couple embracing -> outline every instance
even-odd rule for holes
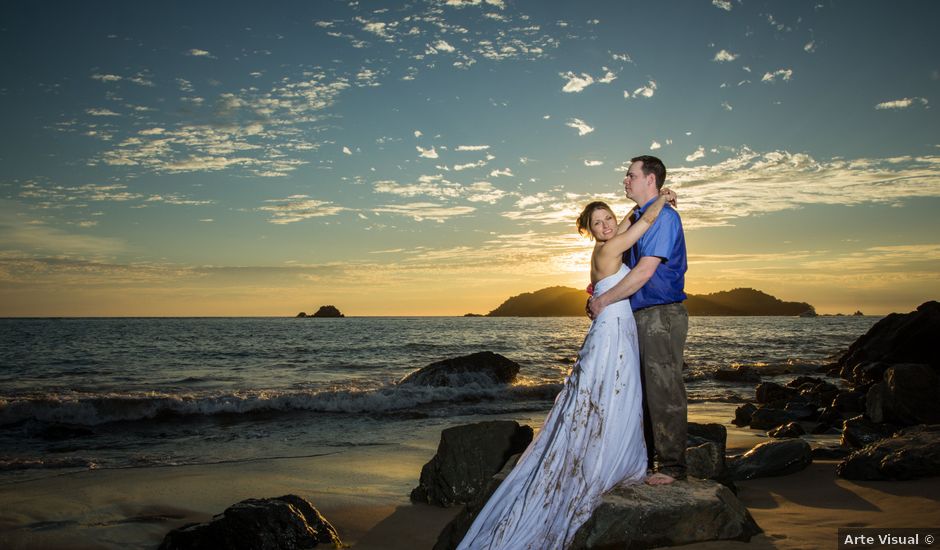
[[[689,319],[684,304],[684,276],[687,267],[684,235],[673,192],[663,188],[667,170],[660,159],[648,155],[633,158],[623,183],[626,196],[638,206],[619,223],[610,207],[601,201],[587,204],[577,221],[577,229],[596,240],[591,260],[592,296],[585,308],[593,320],[577,360],[540,431],[473,522],[458,549],[560,550],[566,547],[580,526],[590,517],[602,494],[620,483],[668,484],[685,477],[685,452],[687,424],[687,402],[682,374],[683,354]]]

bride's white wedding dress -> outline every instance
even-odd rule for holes
[[[643,431],[642,395],[635,320],[627,299],[606,307],[590,326],[576,363],[537,436],[525,451],[514,468],[490,498],[473,523],[457,550],[523,550],[552,550],[565,548],[577,530],[590,516],[603,493],[622,482],[637,482],[645,477],[647,457]],[[597,282],[594,291],[596,295],[609,290],[630,271],[623,265],[618,272]]]

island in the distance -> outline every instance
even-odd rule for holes
[[[299,318],[308,318],[306,317],[315,318],[340,318],[345,317],[334,305],[324,305],[319,308],[317,312],[311,315],[308,315],[304,312],[300,312],[295,316]]]
[[[786,302],[758,290],[747,288],[739,288],[731,290],[702,295],[689,294],[685,304],[691,316],[797,316],[815,312],[813,306],[804,302]],[[486,315],[490,317],[515,316],[526,317],[559,316],[584,316],[587,296],[584,290],[578,290],[570,287],[556,286],[511,297]]]

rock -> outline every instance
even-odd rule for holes
[[[832,408],[843,413],[854,415],[865,411],[865,394],[860,391],[844,391],[837,394],[833,399],[831,403]]]
[[[884,380],[870,388],[866,397],[866,414],[874,422],[891,422],[903,426],[940,423],[940,376],[937,371],[926,365],[914,364],[896,364],[884,372]]]
[[[853,316],[864,316],[864,315],[860,310],[856,310],[852,315]]]
[[[816,420],[821,423],[841,426],[844,418],[840,412],[832,407],[825,407],[820,413]]]
[[[279,550],[306,549],[314,547],[321,543],[340,548],[342,543],[335,529],[307,500],[295,495],[287,495],[275,498],[245,500],[231,506],[208,523],[190,524],[168,532],[158,550],[191,550],[213,548],[223,548],[231,550]]]
[[[798,391],[794,388],[790,388],[771,382],[763,382],[756,387],[756,402],[764,404],[780,401],[789,401],[798,395]]]
[[[840,391],[838,387],[828,382],[823,381],[801,389],[799,393],[806,399],[821,406],[830,404],[834,398],[838,395]]]
[[[878,441],[852,453],[837,466],[837,474],[843,478],[857,480],[881,480],[885,479],[906,480],[940,475],[940,425],[922,425],[904,429],[891,438]]]
[[[934,369],[940,369],[940,355],[936,351],[937,337],[940,332],[940,302],[930,301],[920,305],[915,312],[904,314],[893,313],[880,320],[864,335],[855,341],[838,361],[845,371],[865,362],[904,363],[913,363],[930,365]]]
[[[483,489],[469,502],[463,508],[452,521],[445,526],[434,545],[433,550],[450,550],[456,547],[463,538],[476,517],[485,505],[488,500],[518,461],[521,453],[510,457],[502,469],[488,480]]]
[[[533,439],[533,429],[528,426],[521,426],[515,421],[489,421],[449,428],[442,431],[437,453],[422,469],[419,484],[410,495],[412,501],[432,504],[445,507],[469,502],[481,491],[493,475],[500,471],[510,456],[523,451]]]
[[[877,383],[883,380],[885,371],[892,366],[891,364],[882,362],[863,362],[853,367],[850,371],[844,378],[850,379],[857,385],[866,385],[872,383]]]
[[[785,405],[784,410],[794,418],[801,421],[807,420],[808,421],[815,420],[820,416],[820,412],[817,406],[813,403],[799,402],[790,402]]]
[[[814,309],[809,309],[799,314],[799,317],[809,318],[812,317],[817,317],[818,315]]]
[[[662,486],[651,486],[643,484],[616,487],[603,495],[599,504],[591,516],[576,533],[569,547],[573,550],[592,548],[622,548],[639,549],[679,545],[712,540],[737,540],[746,541],[761,531],[745,507],[728,488],[713,481],[688,479]]]
[[[761,381],[761,376],[756,370],[748,366],[741,366],[728,369],[718,369],[713,376],[715,380],[727,382],[736,382],[757,383]]]
[[[732,421],[733,424],[739,427],[747,426],[750,424],[753,414],[757,409],[757,407],[750,403],[746,403],[736,408],[735,413],[735,417]]]
[[[320,318],[340,318],[345,317],[335,306],[329,305],[324,305],[319,308],[318,311],[309,317]]]
[[[805,434],[806,432],[800,424],[796,422],[790,422],[790,423],[776,427],[768,432],[769,437],[781,439],[784,438],[795,438]]]
[[[754,411],[749,426],[753,429],[768,430],[797,419],[794,415],[785,410],[762,406]]]
[[[699,445],[688,447],[685,452],[687,475],[701,479],[715,479],[724,476],[726,472],[725,457],[718,444],[710,440]]]
[[[830,445],[820,444],[820,445],[813,447],[811,452],[813,460],[840,460],[849,455],[852,451],[841,446],[837,445]]]
[[[485,385],[500,384],[507,384],[515,380],[520,368],[519,364],[501,355],[487,351],[464,356],[447,359],[430,364],[404,377],[399,383],[403,385],[438,386],[461,386],[473,383]]]
[[[298,318],[306,318],[307,316],[306,312],[302,312],[304,311],[300,312],[295,316]]]
[[[809,444],[801,439],[788,439],[776,441],[770,441],[759,444],[744,454],[731,460],[728,465],[735,480],[740,480],[787,475],[802,470],[812,463],[811,449]]]
[[[879,440],[890,436],[897,431],[897,426],[880,423],[876,423],[860,415],[844,421],[841,438],[841,445],[852,448],[859,448],[864,447]]]
[[[803,376],[799,376],[786,384],[787,387],[795,388],[799,388],[805,384],[815,385],[821,383],[825,383],[822,379],[817,377]]]

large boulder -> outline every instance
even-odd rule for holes
[[[199,550],[213,548],[223,548],[231,550],[279,550],[308,549],[323,543],[340,549],[343,545],[335,529],[310,502],[296,495],[287,495],[276,498],[244,500],[231,506],[207,523],[191,524],[169,531],[158,550]]]
[[[848,448],[861,448],[877,441],[888,437],[897,431],[898,426],[882,423],[876,423],[861,415],[844,420],[841,436],[841,444]]]
[[[721,368],[716,371],[713,376],[715,380],[726,382],[749,383],[758,383],[762,380],[760,374],[754,368],[745,365],[732,367],[727,369]]]
[[[449,428],[442,431],[437,453],[422,469],[419,484],[410,495],[412,501],[432,504],[445,507],[469,502],[480,493],[492,476],[501,470],[510,456],[522,452],[532,440],[533,430],[528,426],[520,426],[516,421],[489,421]]]
[[[480,492],[464,506],[454,519],[445,526],[434,545],[433,550],[452,550],[459,544],[477,516],[491,496],[513,468],[521,454],[516,454],[509,458],[503,468],[488,481]]]
[[[911,363],[926,364],[935,369],[940,369],[940,354],[936,352],[937,336],[940,332],[940,302],[930,301],[922,304],[913,312],[906,314],[892,313],[877,322],[869,331],[854,342],[838,361],[844,375],[852,373],[855,367],[865,362],[902,363]]]
[[[868,391],[865,402],[865,413],[873,422],[889,422],[905,426],[920,424],[931,424],[940,423],[940,374],[928,365],[918,364],[897,364],[885,371],[883,381],[872,386]]]
[[[641,549],[687,544],[712,540],[736,540],[747,541],[761,530],[745,507],[727,487],[713,481],[689,479],[655,487],[644,484],[619,486],[604,494],[599,504],[591,516],[576,533],[569,547],[571,550],[593,548],[618,548]]]
[[[520,368],[519,364],[501,355],[488,351],[484,351],[469,355],[446,359],[428,365],[404,377],[399,383],[405,385],[434,386],[461,386],[473,383],[484,385],[501,384],[508,384],[515,380]]]
[[[767,430],[788,423],[797,419],[797,415],[783,409],[778,409],[765,406],[761,406],[755,410],[751,417],[749,426],[753,429]]]
[[[779,426],[768,432],[768,437],[779,439],[799,437],[806,434],[805,430],[798,422],[791,422],[787,424]]]
[[[812,463],[812,453],[810,445],[802,439],[786,439],[761,443],[739,457],[734,457],[730,460],[728,465],[735,480],[744,480],[765,477],[788,475],[804,469]]]
[[[739,427],[748,426],[750,423],[753,415],[757,408],[756,406],[751,403],[746,403],[735,408],[735,417],[732,421],[733,424]]]
[[[756,387],[755,394],[757,403],[765,404],[788,401],[799,395],[799,391],[794,388],[783,386],[773,382],[763,382]]]
[[[845,479],[864,480],[877,480],[890,479],[903,480],[940,475],[940,425],[922,425],[904,429],[891,438],[880,440],[852,453],[837,466],[837,474]]]
[[[702,479],[712,479],[729,486],[732,490],[736,490],[727,470],[725,456],[727,437],[727,429],[722,424],[714,423],[705,424],[689,422],[687,433],[687,447],[685,452],[687,475]]]

